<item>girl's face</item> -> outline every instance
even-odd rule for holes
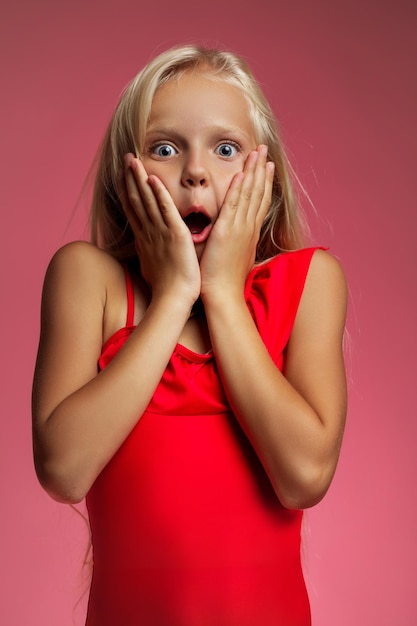
[[[143,153],[141,158],[148,173],[158,176],[167,188],[181,216],[189,228],[199,257],[213,225],[217,218],[233,176],[242,171],[248,154],[257,147],[252,123],[249,114],[247,102],[239,89],[224,82],[211,80],[199,72],[188,72],[178,79],[169,82],[158,89],[153,100]]]

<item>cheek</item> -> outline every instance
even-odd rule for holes
[[[159,177],[161,173],[161,169],[160,165],[157,161],[144,157],[143,156],[141,160],[145,168],[148,175],[155,175]]]
[[[243,168],[238,168],[226,173],[224,172],[218,175],[215,183],[216,195],[216,199],[219,206],[223,204],[226,195],[232,181],[234,177],[237,173],[241,172]]]
[[[174,177],[173,173],[167,168],[165,164],[162,164],[154,160],[146,158],[142,158],[142,162],[148,175],[155,175],[161,180],[165,187],[170,191],[170,187],[172,188]]]

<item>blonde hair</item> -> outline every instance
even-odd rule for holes
[[[283,251],[302,247],[306,226],[293,183],[295,177],[285,152],[276,120],[262,91],[246,62],[240,57],[232,53],[193,45],[186,45],[168,50],[156,57],[131,81],[122,94],[104,138],[97,164],[91,212],[91,239],[116,258],[135,264],[136,257],[133,234],[125,216],[118,194],[118,178],[123,168],[123,156],[129,152],[140,155],[143,147],[153,99],[157,88],[191,70],[199,70],[213,80],[221,80],[240,89],[247,100],[257,143],[268,145],[268,158],[275,163],[275,171],[272,201],[262,227],[257,248],[257,262],[261,262]]]

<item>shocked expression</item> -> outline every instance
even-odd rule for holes
[[[247,102],[241,91],[236,87],[198,72],[187,72],[178,79],[172,80],[158,89],[154,97],[142,155],[141,159],[148,173],[158,176],[167,188],[181,216],[189,228],[198,251],[205,242],[222,206],[226,193],[235,174],[242,171],[248,154],[256,148],[256,140]]]

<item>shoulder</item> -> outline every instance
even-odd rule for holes
[[[325,249],[321,248],[313,249],[313,253],[311,259],[311,267],[319,272],[325,272],[329,271],[333,272],[339,276],[339,278],[344,279],[344,273],[341,264],[338,259]]]
[[[328,251],[321,249],[316,249],[313,253],[307,275],[305,288],[309,291],[327,291],[333,293],[334,297],[342,297],[345,301],[347,293],[347,285],[344,271],[340,262],[332,255]]]
[[[63,246],[55,252],[49,264],[48,271],[53,270],[68,270],[72,269],[75,272],[82,272],[87,273],[93,271],[105,270],[104,265],[109,269],[114,265],[119,265],[117,261],[106,252],[100,249],[96,246],[86,241],[74,241]]]
[[[86,284],[85,283],[105,284],[112,278],[114,274],[118,275],[122,272],[122,268],[119,262],[112,257],[106,252],[86,241],[76,241],[65,245],[58,250],[53,256],[49,264],[46,274],[46,283],[51,280],[58,279],[65,282]]]
[[[342,267],[338,260],[323,248],[309,247],[281,253],[255,266],[249,277],[249,282],[265,278],[276,283],[282,282],[284,286],[294,292],[295,297],[298,292],[297,301],[301,296],[306,287],[319,289],[321,285],[346,290],[346,282]]]
[[[331,271],[338,274],[341,279],[344,275],[341,265],[337,259],[324,248],[315,246],[316,247],[309,247],[281,253],[271,260],[288,266],[296,269],[308,271],[310,275],[314,273],[322,274]]]
[[[327,326],[327,331],[333,330],[338,333],[343,332],[346,316],[348,290],[344,271],[339,261],[328,252],[322,249],[316,249],[312,254],[296,319],[296,325],[299,329],[305,327],[318,331],[321,327],[324,332]]]
[[[54,254],[46,273],[42,300],[44,313],[50,311],[58,319],[69,315],[80,318],[99,320],[104,341],[126,324],[127,314],[127,290],[125,270],[122,264],[106,252],[92,244],[84,241],[76,241],[62,247]],[[134,278],[134,310],[137,321],[141,318],[147,306],[147,296],[139,280]]]
[[[53,255],[46,272],[43,291],[43,304],[48,307],[61,305],[61,307],[81,304],[85,307],[91,305],[104,310],[109,292],[114,284],[119,284],[123,279],[123,269],[119,262],[104,251],[85,241],[75,241],[62,247]]]

